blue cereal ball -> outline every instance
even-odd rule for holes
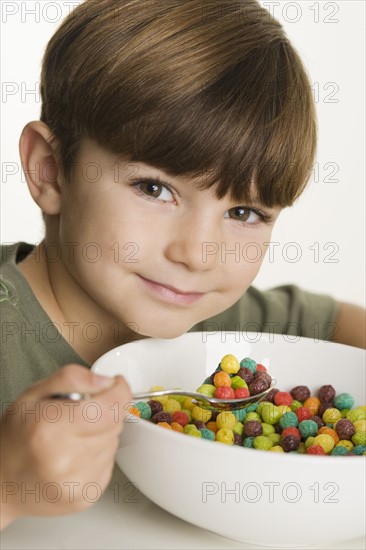
[[[355,401],[352,395],[348,393],[341,393],[343,394],[336,395],[333,401],[334,405],[334,407],[340,410],[348,409],[352,409],[353,406]]]
[[[247,358],[242,359],[240,363],[240,367],[244,367],[249,369],[252,373],[256,372],[257,367],[257,363],[252,359],[247,357]]]
[[[298,420],[297,415],[293,412],[287,412],[280,418],[279,423],[281,428],[283,429],[289,427],[297,427],[298,425]]]
[[[215,433],[211,430],[207,428],[203,428],[199,430],[201,433],[203,439],[212,440],[210,441],[215,441]]]
[[[236,418],[238,422],[242,422],[245,418],[247,414],[247,409],[239,409],[237,410],[233,410],[232,412]]]
[[[366,445],[363,445],[359,444],[361,445],[357,445],[351,450],[357,455],[363,455],[364,452],[366,452]]]
[[[333,448],[330,454],[334,456],[338,456],[347,455],[349,451],[348,450],[346,447],[340,445]]]
[[[211,375],[210,377],[208,377],[204,380],[203,384],[210,384],[212,383],[211,379]]]
[[[246,437],[243,441],[243,447],[250,448],[254,448],[254,437],[252,436],[248,436],[250,437]]]
[[[258,402],[253,402],[255,403],[251,403],[249,406],[248,405],[245,409],[247,413],[251,412],[255,412],[256,411],[259,404]]]
[[[148,420],[152,417],[152,412],[151,408],[148,403],[141,401],[140,401],[134,404],[134,406],[140,411],[141,418]]]
[[[304,420],[299,423],[298,428],[302,437],[304,440],[308,437],[312,437],[316,435],[318,431],[318,424],[314,421],[310,419],[306,420]]]

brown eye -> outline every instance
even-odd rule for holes
[[[251,210],[246,208],[241,207],[237,207],[229,210],[229,213],[230,217],[239,221],[244,221],[244,222],[248,220],[252,212]]]
[[[140,184],[140,189],[146,194],[152,197],[157,198],[161,195],[162,189],[163,186],[159,184],[147,182],[143,182],[141,183]]]

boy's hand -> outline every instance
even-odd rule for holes
[[[103,493],[111,477],[115,455],[131,395],[128,385],[122,377],[108,378],[101,377],[78,365],[70,365],[64,367],[52,376],[33,385],[12,404],[4,414],[1,423],[1,464],[2,521],[3,527],[19,516],[30,515],[58,515],[71,513],[85,509]],[[64,392],[85,392],[93,395],[89,400],[77,402],[47,399],[47,395]]]

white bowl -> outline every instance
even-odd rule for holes
[[[363,536],[365,528],[365,456],[314,456],[260,451],[203,440],[165,429],[130,415],[125,425],[116,459],[118,465],[149,499],[180,518],[225,537],[252,544],[288,547],[330,543]],[[122,374],[128,381],[133,392],[149,389],[153,385],[194,390],[213,372],[224,355],[231,352],[240,359],[248,356],[267,366],[271,375],[277,379],[277,387],[285,391],[304,383],[314,392],[323,384],[332,384],[338,393],[351,393],[355,398],[355,406],[365,404],[365,351],[333,343],[279,335],[253,334],[216,334],[199,332],[187,334],[172,340],[147,339],[115,348],[96,361],[92,371],[106,375]]]

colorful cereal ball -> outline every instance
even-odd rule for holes
[[[257,367],[257,363],[252,359],[247,357],[243,359],[242,359],[240,363],[240,367],[249,369],[252,373],[256,372]]]
[[[306,399],[310,398],[311,393],[309,388],[304,385],[300,385],[302,386],[297,386],[293,388],[290,392],[290,393],[294,400],[296,400],[300,402],[304,402]]]
[[[217,431],[216,436],[216,441],[218,441],[225,444],[232,445],[234,444],[234,434],[233,430],[226,428],[222,428]]]
[[[306,419],[308,420],[302,420],[299,424],[298,428],[302,438],[305,439],[311,436],[315,436],[317,434],[318,430],[318,426],[316,422],[310,419]]]
[[[227,373],[230,374],[235,374],[239,371],[240,367],[240,364],[238,360],[234,355],[228,354],[222,358],[220,365],[222,370]]]
[[[333,401],[334,402],[334,406],[341,411],[345,409],[352,409],[352,408],[354,404],[354,400],[353,396],[348,393],[341,393],[343,394],[336,395]]]
[[[270,438],[262,435],[254,438],[254,440],[253,445],[255,449],[264,450],[269,450],[272,448],[273,444]]]
[[[342,416],[339,410],[335,408],[329,408],[327,409],[326,409],[322,416],[323,421],[327,424],[329,423],[333,423],[342,418]]]
[[[312,445],[310,446],[309,446],[306,452],[306,454],[313,455],[324,455],[326,454],[324,448],[320,445]]]
[[[274,401],[275,405],[284,405],[291,406],[293,399],[290,393],[286,392],[282,392],[280,391],[276,393],[274,397]]]
[[[322,435],[318,435],[314,438],[313,445],[318,446],[320,445],[324,450],[326,454],[329,454],[332,450],[335,445],[334,440],[332,436],[328,434],[320,434]]]
[[[353,435],[354,435],[356,431],[354,426],[353,424],[349,419],[345,418],[340,418],[342,419],[338,420],[335,426],[335,430],[337,433],[340,439],[345,440],[350,440]]]
[[[291,412],[287,412],[280,418],[279,423],[281,428],[283,429],[287,427],[295,427],[299,424],[297,416],[295,412],[289,411]]]
[[[223,428],[232,430],[237,423],[237,419],[233,413],[226,411],[222,411],[217,417],[216,422],[219,429],[223,429]]]

